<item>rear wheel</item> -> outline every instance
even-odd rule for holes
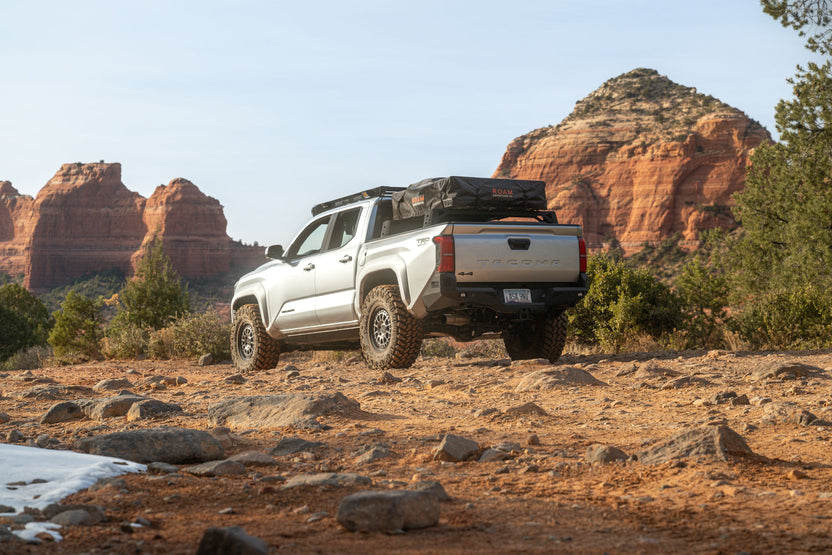
[[[564,312],[554,312],[535,319],[527,323],[515,326],[503,331],[502,335],[507,352],[512,360],[524,360],[540,358],[546,359],[551,363],[556,362],[561,355],[566,342],[567,330],[567,318]]]
[[[363,358],[370,367],[381,369],[410,367],[418,357],[422,343],[423,333],[421,321],[410,314],[401,299],[398,286],[392,285],[381,285],[372,289],[363,301],[360,322],[360,340]]]
[[[278,362],[280,353],[279,344],[265,330],[257,305],[247,304],[237,309],[231,333],[231,350],[232,360],[239,372],[249,372],[273,368]]]

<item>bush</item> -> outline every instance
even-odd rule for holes
[[[729,290],[726,278],[722,275],[709,270],[701,258],[697,257],[685,265],[675,284],[686,313],[684,328],[686,333],[685,348],[722,348],[725,344],[725,323],[727,319],[726,307]]]
[[[130,324],[144,328],[161,329],[180,316],[187,313],[190,307],[187,289],[182,283],[165,252],[162,241],[157,238],[146,246],[142,258],[137,264],[135,276],[118,293],[120,308],[115,320],[117,326]]]
[[[53,355],[52,351],[49,347],[38,345],[21,350],[13,355],[0,365],[0,369],[4,371],[31,370],[42,368],[48,364],[51,360]]]
[[[647,335],[653,338],[659,338],[674,331],[682,324],[683,314],[680,299],[666,286],[644,269],[632,269],[622,262],[605,255],[593,255],[588,260],[588,276],[590,280],[590,288],[587,294],[576,307],[569,312],[570,331],[580,341],[586,343],[598,343],[606,350],[618,353],[629,343],[644,343],[640,336]]]
[[[55,356],[59,361],[72,363],[101,357],[99,342],[102,336],[101,308],[102,303],[77,294],[74,290],[70,290],[59,311],[54,314],[55,325],[48,339],[54,350]]]
[[[184,358],[200,356],[204,354],[211,354],[215,361],[230,359],[230,323],[221,323],[216,313],[209,312],[198,314],[187,314],[180,317],[170,325],[162,329],[151,332],[147,346],[147,353],[153,358]]]
[[[731,326],[752,348],[781,349],[811,349],[832,347],[832,299],[826,291],[816,286],[802,286],[774,292],[763,295],[751,302],[733,319]]]
[[[52,320],[44,304],[20,285],[15,283],[8,283],[0,286],[0,361],[4,360],[21,350],[38,345],[46,345]]]
[[[150,332],[146,329],[128,322],[114,320],[108,329],[102,342],[102,351],[105,356],[109,358],[122,359],[135,358],[146,353]]]

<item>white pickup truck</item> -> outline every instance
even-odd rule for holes
[[[266,248],[267,263],[237,281],[231,303],[232,317],[231,349],[233,360],[240,372],[272,368],[283,351],[361,348],[366,363],[373,368],[407,368],[418,358],[423,338],[449,336],[461,342],[481,338],[502,338],[511,359],[545,358],[554,363],[560,356],[566,339],[565,309],[576,304],[587,291],[586,252],[579,225],[557,225],[554,214],[540,207],[524,208],[522,203],[496,208],[488,202],[457,210],[452,198],[426,203],[424,191],[410,188],[377,188],[314,206],[312,219],[285,250],[279,244]],[[544,183],[501,179],[443,178],[492,192],[494,198],[509,198],[520,185],[531,183],[542,188]]]

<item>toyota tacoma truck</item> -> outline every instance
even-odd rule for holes
[[[586,248],[579,225],[558,225],[555,214],[547,209],[543,181],[456,177],[425,179],[406,188],[380,187],[316,205],[310,221],[286,248],[276,244],[265,249],[268,262],[236,281],[231,305],[232,317],[231,350],[234,364],[242,372],[274,368],[281,353],[299,350],[344,350],[360,348],[365,362],[372,368],[407,368],[415,362],[425,337],[450,337],[463,342],[481,338],[501,338],[511,359],[543,358],[553,362],[559,358],[567,338],[564,310],[576,304],[587,291]]]

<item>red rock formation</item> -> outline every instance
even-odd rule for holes
[[[733,193],[743,188],[748,157],[755,147],[770,139],[769,132],[741,112],[693,89],[677,85],[653,70],[638,69],[611,80],[577,104],[572,114],[557,126],[539,129],[511,141],[494,176],[546,181],[550,209],[556,209],[560,222],[581,224],[589,246],[595,248],[617,241],[625,250],[636,250],[646,243],[655,243],[680,233],[684,244],[695,245],[702,230],[717,227],[731,228],[737,225],[730,215]]]
[[[155,236],[161,237],[174,267],[184,278],[208,278],[227,272],[235,262],[247,269],[264,260],[262,249],[245,246],[230,239],[226,233],[226,222],[220,202],[203,194],[193,183],[180,178],[158,188],[149,199],[127,189],[121,181],[121,164],[64,164],[34,199],[20,194],[7,182],[0,182],[0,271],[12,275],[24,274],[24,285],[37,291],[63,284],[88,274],[116,269],[130,275],[144,246]]]
[[[143,217],[147,232],[143,246],[157,236],[163,240],[166,252],[180,275],[187,278],[205,277],[225,272],[230,269],[232,241],[226,234],[226,219],[219,201],[205,195],[191,182],[182,178],[173,179],[167,186],[160,185],[146,202]],[[141,254],[139,250],[133,258],[134,263]]]
[[[26,263],[26,258],[25,254],[28,237],[31,235],[29,226],[34,199],[27,195],[22,195],[7,181],[1,181],[0,186],[0,272],[13,276],[25,275]]]

